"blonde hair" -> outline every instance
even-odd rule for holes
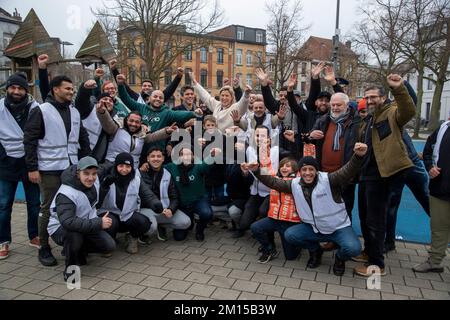
[[[219,95],[221,95],[223,91],[228,91],[232,97],[232,101],[234,102],[235,100],[235,96],[233,88],[230,86],[225,86],[221,88],[219,92]]]
[[[208,115],[206,116],[205,116],[203,120],[203,124],[204,124],[209,121],[210,122],[214,123],[217,127],[217,121],[216,117],[215,117],[212,115]]]

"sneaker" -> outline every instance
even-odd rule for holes
[[[316,268],[320,266],[323,253],[322,249],[319,249],[314,252],[311,252],[310,250],[310,257],[307,263],[307,267],[312,269]]]
[[[263,251],[262,255],[259,257],[258,262],[263,264],[268,262],[276,258],[279,254],[276,249],[272,249],[274,250],[267,251]]]
[[[394,251],[396,248],[395,243],[385,243],[384,246],[384,253],[389,253],[387,252]]]
[[[202,231],[196,231],[195,237],[197,241],[204,241],[205,237],[204,232]]]
[[[7,242],[0,244],[0,260],[2,260],[8,258],[9,254],[9,243]]]
[[[126,248],[126,252],[127,252],[130,254],[137,254],[139,250],[138,249],[138,238],[134,238],[130,235],[126,238],[128,238],[128,243]]]
[[[353,262],[367,263],[369,258],[367,254],[364,252],[362,252],[359,256],[351,258]]]
[[[441,262],[441,264],[436,264],[432,263],[430,259],[428,258],[426,261],[420,264],[415,265],[412,269],[414,271],[420,273],[425,273],[432,272],[441,273],[445,270],[444,269]]]
[[[334,275],[338,276],[342,276],[345,272],[345,261],[340,259],[337,255],[335,257],[335,261],[333,267],[333,271]]]
[[[157,236],[160,241],[167,241],[168,237],[167,235],[167,231],[165,227],[158,225],[157,230]]]
[[[35,237],[31,240],[29,241],[29,245],[38,249],[40,249],[41,248],[40,241],[39,237],[37,236]]]
[[[386,275],[386,273],[385,268],[381,268],[375,265],[363,264],[354,268],[354,274],[356,274],[365,277],[369,277],[375,274],[381,275],[382,276]],[[379,272],[375,272],[376,268],[378,268]]]
[[[138,242],[139,244],[146,245],[150,245],[151,243],[151,237],[148,235],[144,235],[140,237],[139,236]]]
[[[51,249],[49,245],[44,245],[39,249],[38,258],[42,265],[47,266],[53,266],[57,265],[57,261],[53,255],[51,251]]]

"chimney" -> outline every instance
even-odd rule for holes
[[[346,41],[345,44],[346,47],[350,49],[351,49],[351,43],[352,45],[351,41]]]

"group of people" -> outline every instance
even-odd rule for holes
[[[182,104],[171,109],[165,105],[180,85],[185,70],[179,68],[174,79],[164,91],[155,89],[152,80],[143,80],[141,93],[133,92],[114,60],[109,63],[113,81],[104,81],[105,70],[96,69],[94,79],[83,82],[74,98],[74,87],[70,78],[60,74],[49,81],[47,70],[48,55],[40,55],[38,59],[41,96],[44,102],[40,104],[30,95],[26,77],[19,73],[10,76],[6,84],[7,93],[0,103],[0,259],[8,258],[11,239],[11,214],[18,181],[23,183],[27,205],[29,245],[39,248],[38,258],[43,266],[57,265],[48,238],[63,247],[66,267],[63,278],[69,279],[68,266],[87,264],[88,253],[113,254],[118,233],[126,234],[126,251],[131,254],[139,253],[139,245],[150,245],[154,237],[166,242],[171,229],[174,241],[184,241],[192,229],[197,241],[205,241],[205,230],[215,215],[230,223],[231,238],[241,238],[249,230],[260,245],[258,262],[265,263],[279,256],[275,243],[275,232],[279,234],[285,259],[294,261],[305,248],[309,253],[308,268],[318,268],[324,250],[337,250],[332,272],[339,277],[345,273],[345,261],[352,259],[362,263],[353,269],[357,275],[370,276],[375,265],[380,275],[385,274],[384,253],[395,249],[395,222],[404,184],[410,188],[426,213],[431,216],[432,241],[429,259],[413,268],[417,272],[441,272],[450,233],[450,121],[445,122],[428,140],[421,159],[404,127],[415,116],[415,91],[398,75],[389,75],[386,80],[394,99],[390,99],[382,86],[369,86],[357,108],[351,107],[350,99],[336,80],[333,68],[323,62],[312,68],[310,96],[304,101],[296,89],[297,78],[294,73],[275,99],[272,94],[271,81],[263,69],[257,69],[262,94],[255,94],[250,86],[241,89],[239,81],[227,82],[216,98],[199,84],[191,72],[189,81],[193,83],[180,89]],[[364,243],[363,248],[352,227],[352,215],[358,183],[358,206]],[[321,76],[334,89],[334,94],[321,90]]]

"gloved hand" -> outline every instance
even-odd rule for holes
[[[116,179],[113,175],[109,175],[108,177],[107,175],[101,183],[101,187],[106,188],[107,188],[114,183],[115,183]]]

